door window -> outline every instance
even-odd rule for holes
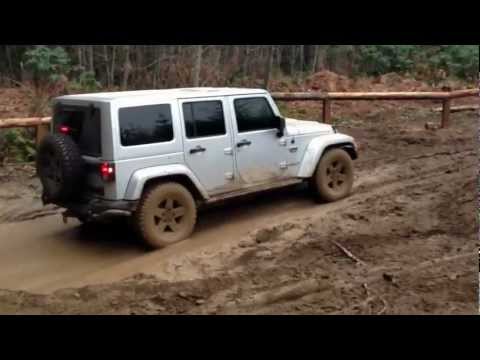
[[[246,132],[271,129],[277,128],[277,121],[273,112],[266,98],[262,97],[256,98],[249,98],[235,99],[234,104],[237,122],[238,132]]]
[[[226,135],[226,129],[222,101],[203,101],[201,102],[192,102],[183,104],[183,111],[187,138],[192,139],[211,136]]]

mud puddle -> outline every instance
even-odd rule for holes
[[[223,314],[285,313],[290,314],[439,314],[459,314],[476,313],[478,305],[478,251],[476,205],[477,176],[476,171],[476,116],[456,115],[453,129],[430,132],[417,122],[401,123],[393,121],[367,122],[361,127],[339,129],[356,136],[363,151],[357,163],[356,187],[353,196],[333,204],[315,204],[302,186],[261,195],[207,210],[201,215],[198,228],[192,239],[160,251],[147,253],[122,221],[83,230],[77,223],[62,224],[58,215],[39,217],[32,220],[4,217],[0,229],[0,289],[0,313],[20,313]]]

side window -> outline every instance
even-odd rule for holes
[[[160,105],[154,105],[125,108],[119,109],[119,121],[121,142],[122,146],[131,146],[148,144],[166,142],[170,141],[174,139],[172,120],[171,109],[169,104],[164,104]]]
[[[183,109],[186,131],[186,136],[191,139],[196,138],[221,135],[226,134],[225,122],[222,101],[203,101],[199,102],[183,103]]]
[[[238,130],[240,132],[245,132],[277,128],[275,116],[266,98],[262,97],[257,98],[252,98],[238,99],[234,100],[234,104],[236,115]]]

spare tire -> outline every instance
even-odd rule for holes
[[[84,162],[80,153],[78,147],[71,137],[61,134],[48,134],[41,143],[38,149],[36,162],[37,172],[43,186],[43,194],[42,198],[45,203],[58,202],[65,202],[74,198],[75,194],[78,194],[83,181]]]

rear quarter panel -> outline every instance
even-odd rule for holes
[[[173,100],[157,101],[137,99],[133,102],[129,99],[122,99],[111,102],[111,113],[113,153],[114,155],[116,176],[115,183],[115,191],[110,194],[115,200],[126,198],[127,188],[135,172],[148,168],[176,164],[183,165],[185,162],[183,150],[183,144],[177,101]],[[120,138],[120,130],[118,114],[121,108],[142,106],[147,105],[157,105],[159,104],[169,104],[171,109],[174,137],[172,141],[160,143],[149,144],[134,146],[122,146]]]

